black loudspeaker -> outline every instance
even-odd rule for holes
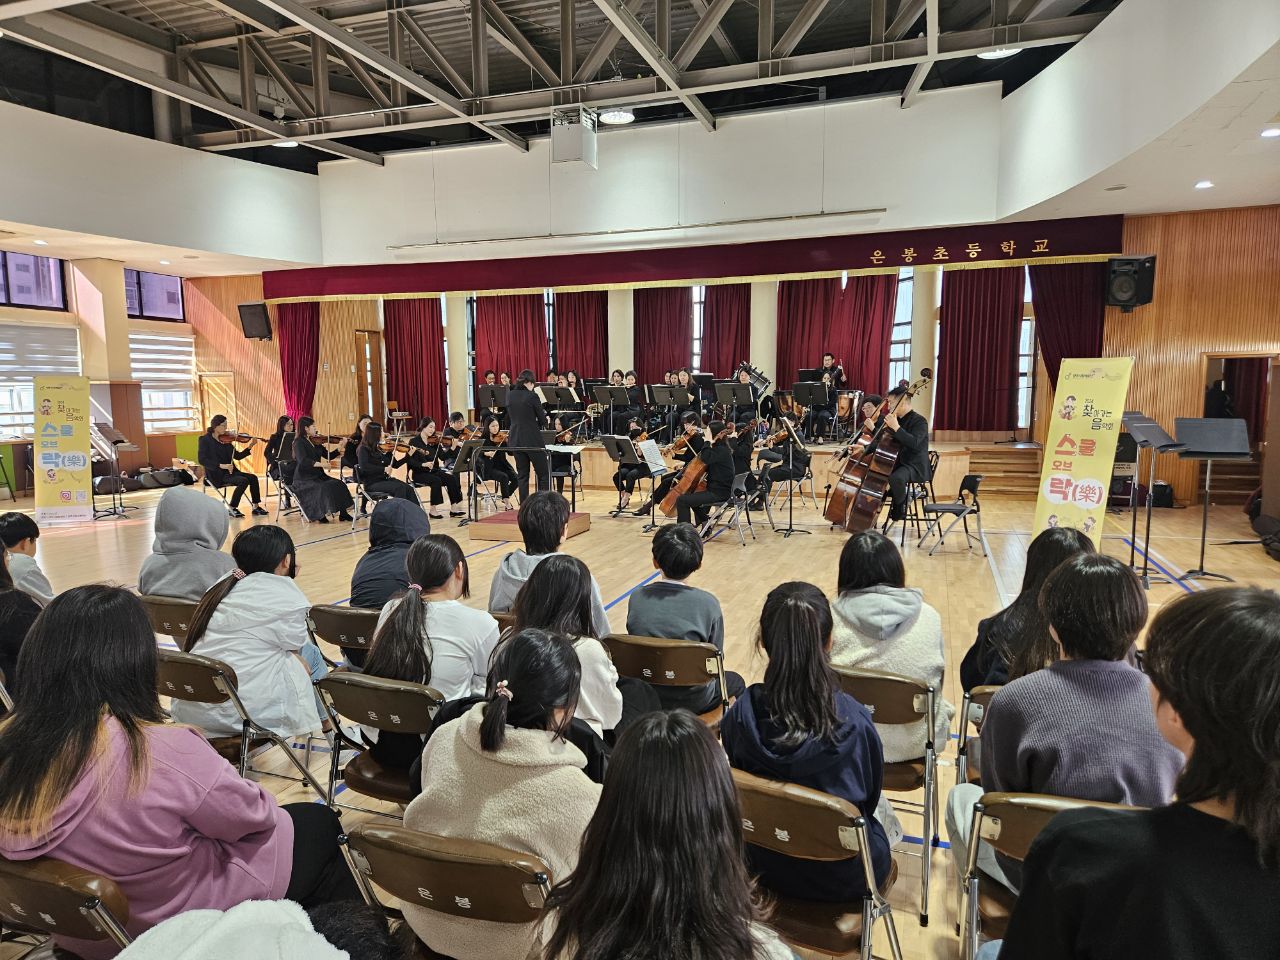
[[[264,302],[252,302],[238,305],[239,316],[245,338],[249,339],[272,340],[272,333],[268,311]]]
[[[1108,260],[1106,302],[1107,306],[1119,306],[1127,313],[1135,307],[1150,303],[1153,297],[1154,277],[1156,256],[1140,256],[1115,257]]]

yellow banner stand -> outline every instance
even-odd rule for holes
[[[35,502],[37,524],[93,521],[93,510],[89,419],[90,413],[90,385],[87,377],[37,376],[34,380],[35,426],[34,451]]]
[[[1115,454],[1133,362],[1131,357],[1062,360],[1046,441],[1033,533],[1057,526],[1079,529],[1100,545]]]

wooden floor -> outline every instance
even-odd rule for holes
[[[707,545],[704,568],[690,581],[717,594],[725,611],[727,665],[753,683],[761,678],[764,663],[755,650],[756,625],[764,596],[775,584],[805,579],[834,594],[838,556],[846,536],[830,530],[814,507],[796,502],[795,524],[809,533],[783,538],[759,516],[755,535],[743,548],[730,530]],[[958,705],[960,693],[956,668],[973,638],[977,622],[1009,601],[1018,591],[1035,504],[988,499],[983,508],[989,557],[952,539],[931,558],[908,538],[905,551],[909,584],[923,589],[925,600],[941,612],[948,649],[946,697]],[[129,498],[139,509],[124,520],[107,520],[66,528],[47,528],[41,537],[39,560],[57,591],[88,582],[105,581],[133,587],[140,564],[151,548],[153,515],[158,493],[145,492]],[[582,558],[596,575],[614,630],[624,630],[629,592],[654,577],[648,536],[641,531],[644,519],[608,517],[614,496],[589,492],[577,508],[593,513],[591,530],[566,544],[566,551]],[[938,850],[934,859],[931,925],[921,929],[916,919],[922,846],[906,842],[898,853],[901,875],[891,897],[906,958],[956,957],[956,897],[947,849]],[[337,603],[348,598],[350,572],[367,545],[367,523],[353,536],[346,525],[304,525],[296,516],[282,523],[298,543],[299,584],[314,603]],[[1276,586],[1280,569],[1257,545],[1218,545],[1218,541],[1255,539],[1239,507],[1212,507],[1207,568],[1232,575],[1238,582]],[[1151,555],[1153,575],[1178,575],[1198,565],[1200,509],[1155,511]],[[454,520],[432,522],[433,531],[455,535],[469,556],[473,606],[484,608],[492,575],[504,554],[520,544],[472,541]],[[1117,513],[1108,516],[1103,550],[1127,561],[1130,555],[1128,513]],[[1189,591],[1214,588],[1210,581],[1151,585],[1149,596],[1153,609]],[[285,801],[308,799],[305,790],[268,776],[263,781]],[[944,753],[940,777],[944,793],[954,782],[954,741]],[[919,819],[908,812],[901,817],[908,834],[920,834]],[[284,769],[268,755],[259,759],[264,770]],[[314,756],[318,775],[326,768],[327,754]],[[876,955],[887,956],[887,943],[878,938]],[[252,522],[233,519],[231,532]],[[351,823],[367,814],[344,814]]]

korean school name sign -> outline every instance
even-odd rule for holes
[[[66,523],[93,520],[93,514],[89,419],[90,411],[90,381],[83,377],[48,376],[34,378],[34,395],[35,411],[34,464],[36,519],[38,523]]]
[[[1100,543],[1109,487],[1133,361],[1130,357],[1096,359],[1065,359],[1061,365],[1045,447],[1034,528],[1036,532],[1057,526],[1077,528],[1091,538],[1097,547]]]

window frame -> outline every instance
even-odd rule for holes
[[[890,389],[903,379],[910,381],[914,379],[912,375],[912,345],[914,282],[914,270],[910,267],[899,270],[894,322],[891,326],[888,365],[886,372],[886,388]],[[909,297],[905,321],[899,320],[897,306],[903,303],[904,284]],[[895,348],[905,347],[905,355],[895,357]],[[901,331],[905,331],[905,337],[899,336]],[[895,371],[904,375],[895,377]]]
[[[173,334],[135,328],[129,330],[130,350],[130,371],[132,379],[139,383],[141,408],[144,430],[147,435],[177,433],[187,433],[200,430],[200,418],[198,387],[198,377],[195,360],[195,335]],[[185,380],[175,377],[148,378],[145,373],[134,369],[134,337],[178,341],[190,343],[190,379]],[[184,393],[188,395],[188,404],[177,406],[149,406],[147,402],[148,395],[157,393]],[[185,411],[189,414],[185,419],[172,416],[150,416],[157,411]]]
[[[702,373],[701,364],[703,353],[702,347],[705,328],[705,313],[706,285],[691,285],[691,344],[690,357],[691,371]]]
[[[3,296],[0,296],[0,305],[22,310],[35,310],[64,313],[69,312],[66,271],[66,261],[61,258],[26,253],[19,251],[8,251],[0,250],[0,274],[3,274],[4,283]],[[11,284],[8,275],[8,257],[11,253],[21,256],[30,256],[38,260],[45,260],[58,263],[60,306],[36,305],[15,302],[12,297]]]
[[[128,297],[126,294],[126,314],[131,319],[136,319],[170,323],[185,323],[185,293],[183,287],[183,278],[174,275],[160,274],[153,271],[145,271],[132,268],[125,268],[123,272],[126,288],[130,285],[129,273],[135,275],[132,283],[136,292],[139,313],[127,312]],[[164,317],[145,313],[143,308],[142,279],[143,274],[178,280],[179,306],[180,317]]]

